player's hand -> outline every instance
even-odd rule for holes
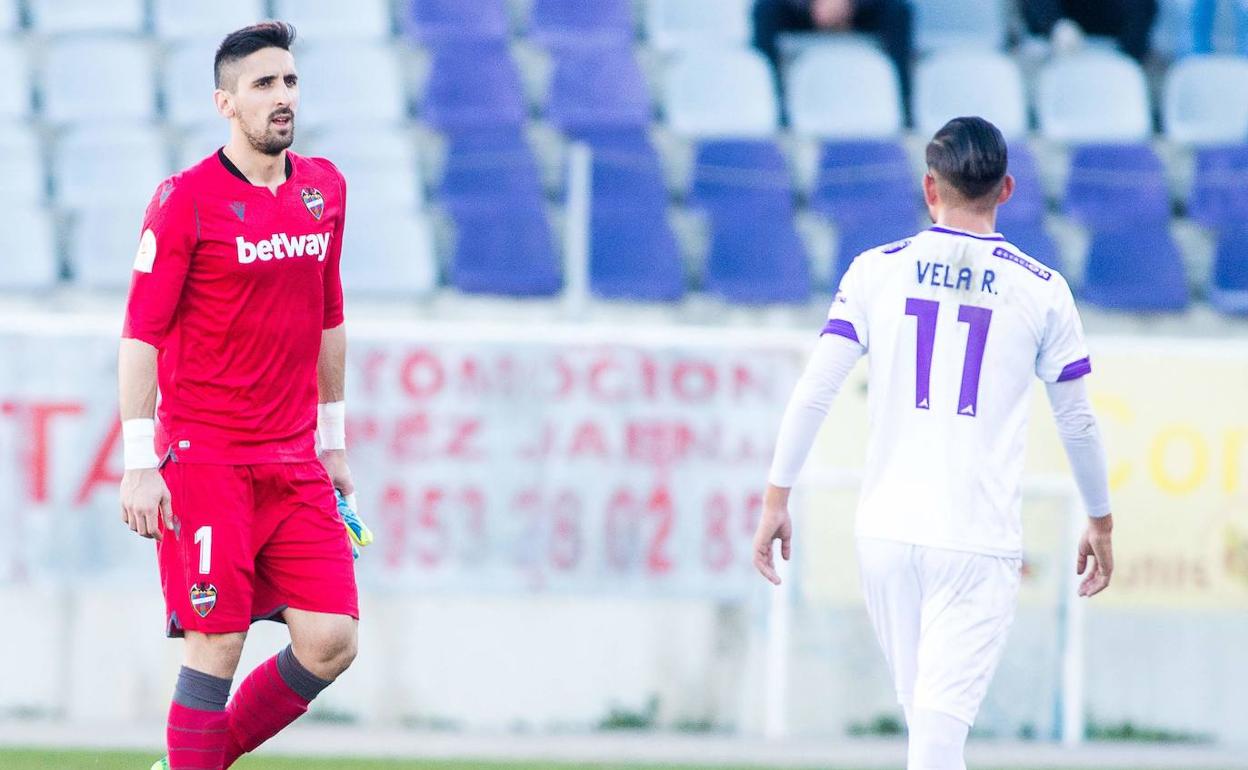
[[[781,540],[781,556],[786,561],[790,559],[792,530],[791,520],[787,507],[789,490],[769,485],[764,500],[764,509],[753,540],[753,563],[760,573],[769,581],[775,585],[781,585],[781,580],[776,571],[773,556],[773,541],[777,539]]]
[[[320,459],[330,478],[334,488],[340,491],[345,497],[355,492],[353,480],[347,462],[345,450],[324,450],[320,455]]]
[[[1104,590],[1109,584],[1113,570],[1112,533],[1112,514],[1101,518],[1092,518],[1080,540],[1078,550],[1077,575],[1085,575],[1079,587],[1078,595],[1082,597],[1091,597]],[[1092,568],[1088,570],[1089,557],[1091,557]]]
[[[164,528],[173,529],[173,522],[170,493],[158,469],[126,469],[121,484],[122,520],[131,530],[144,537],[161,540],[163,535],[160,522],[163,517]]]

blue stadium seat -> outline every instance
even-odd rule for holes
[[[1193,145],[1217,145],[1238,144],[1248,141],[1248,58],[1237,56],[1190,56],[1175,63],[1166,74],[1163,98],[1163,122],[1166,135],[1178,143]]]
[[[833,219],[840,227],[875,221],[902,222],[914,220],[921,202],[919,183],[912,171],[904,149],[896,143],[887,141],[855,141],[851,142],[825,142],[822,148],[818,177],[811,198],[811,207]]]
[[[411,213],[423,208],[424,198],[418,159],[411,137],[402,129],[382,127],[337,126],[320,134],[313,145],[313,153],[328,158],[341,170],[347,180],[349,198],[354,201],[384,202],[387,208]]]
[[[51,213],[45,209],[26,206],[5,206],[5,212],[12,222],[21,224],[0,229],[0,251],[15,258],[7,259],[0,273],[0,292],[41,290],[52,288],[58,281],[60,270],[56,253],[56,241]],[[0,164],[5,164],[7,159],[0,159]]]
[[[1207,227],[1218,228],[1240,222],[1248,221],[1248,144],[1225,147],[1210,147],[1198,149],[1195,154],[1195,173],[1192,191],[1188,204],[1188,212],[1191,217]]]
[[[1120,145],[1088,145],[1075,148],[1071,155],[1070,168],[1063,207],[1067,213],[1091,229],[1114,229],[1131,224],[1168,222],[1171,214],[1168,190],[1161,161],[1149,145],[1143,144],[1124,144]]]
[[[163,139],[159,132],[147,126],[114,125],[109,127],[80,127],[65,133],[57,144],[53,165],[55,199],[59,205],[69,209],[87,209],[100,206],[102,201],[111,206],[130,206],[137,209],[135,223],[139,222],[146,206],[161,180],[169,175],[168,156]]]
[[[1015,190],[1010,200],[998,210],[998,230],[1012,225],[1023,224],[1038,224],[1043,220],[1047,207],[1045,194],[1034,156],[1025,143],[1019,141],[1010,144],[1008,149],[1009,159],[1009,173],[1015,178]]]
[[[497,205],[461,208],[453,214],[458,234],[449,276],[452,285],[464,292],[518,296],[549,296],[558,293],[562,286],[562,276],[556,257],[549,226],[543,209],[510,202],[503,202]]]
[[[1152,135],[1152,122],[1145,76],[1140,66],[1127,56],[1110,50],[1089,49],[1079,53],[1056,58],[1041,70],[1038,81],[1036,110],[1041,133],[1047,138],[1061,142],[1088,143],[1139,142]]]
[[[1219,235],[1209,290],[1209,299],[1211,304],[1222,312],[1241,315],[1248,314],[1248,226],[1241,221],[1239,225],[1222,230]]]
[[[943,50],[962,50],[978,48],[993,50],[1004,50],[1008,29],[1008,10],[1003,0],[922,0],[913,4],[915,48],[922,53]]]
[[[28,124],[0,124],[0,179],[4,180],[0,187],[0,205],[21,207],[39,203],[46,198],[47,187],[39,140],[33,127]]]
[[[629,205],[595,201],[590,223],[591,231],[590,287],[597,296],[610,299],[630,299],[648,301],[676,301],[683,297],[685,286],[684,271],[676,241],[667,218],[663,199]]]
[[[4,77],[4,87],[0,88],[0,119],[17,121],[27,119],[32,113],[32,104],[31,73],[26,54],[21,46],[10,40],[0,39],[0,77]]]
[[[553,47],[613,44],[631,42],[635,36],[635,23],[631,0],[596,0],[591,3],[584,0],[535,0],[531,13],[529,33],[530,37],[541,44]]]
[[[577,132],[572,138],[586,142],[592,150],[592,205],[641,205],[646,203],[663,205],[667,198],[666,183],[660,159],[644,130],[635,129],[596,129]]]
[[[395,207],[387,200],[357,196],[349,205],[347,236],[344,240],[341,267],[344,292],[348,294],[364,294],[377,297],[412,298],[430,293],[437,286],[437,267],[429,224],[422,215],[413,214],[410,209]]]
[[[85,35],[59,39],[49,44],[41,84],[44,118],[56,124],[89,121],[150,121],[156,117],[156,86],[150,51],[143,42],[123,37]]]
[[[722,211],[712,214],[710,223],[711,239],[705,278],[705,289],[731,302],[750,305],[805,302],[810,298],[811,282],[809,266],[804,247],[794,225],[791,206],[768,211],[755,208]]]
[[[164,39],[210,38],[218,42],[229,32],[257,22],[268,17],[265,0],[214,0],[210,3],[190,2],[183,0],[153,0],[153,22],[156,35]],[[211,69],[211,57],[205,68]]]
[[[74,284],[86,288],[121,292],[130,285],[146,202],[134,205],[99,204],[84,208],[77,213],[70,234],[68,249],[70,273]]]
[[[631,44],[564,48],[556,54],[554,70],[546,116],[552,123],[566,131],[596,127],[621,126],[646,127],[651,119],[652,109],[648,89]]]
[[[142,32],[145,19],[145,0],[27,0],[32,28],[37,32],[46,35],[89,32],[136,33]]]
[[[1008,140],[1024,139],[1028,129],[1027,102],[1022,73],[1014,59],[1000,52],[991,50],[939,50],[916,64],[912,99],[914,120],[921,136],[930,137],[951,118],[977,114],[993,122]]]
[[[520,125],[526,118],[526,107],[519,72],[505,44],[488,42],[449,46],[434,51],[430,76],[423,102],[423,116],[433,126],[444,131],[455,131]]]
[[[778,129],[778,107],[770,65],[762,55],[752,50],[725,47],[687,50],[675,56],[667,69],[664,82],[664,107],[668,126],[678,134],[697,137],[772,137]]]
[[[318,41],[341,39],[366,40],[383,40],[392,34],[392,24],[389,0],[351,0],[347,3],[340,0],[272,0],[274,17],[291,22],[305,41]]]
[[[451,133],[444,175],[440,187],[440,199],[449,209],[474,208],[487,204],[501,208],[511,205],[526,208],[539,208],[544,198],[539,167],[531,148],[518,128]]]
[[[667,52],[684,49],[712,47],[741,47],[749,44],[751,33],[751,10],[754,0],[647,0],[645,16],[645,30],[648,41],[659,50]]]
[[[1081,295],[1084,300],[1106,309],[1142,312],[1183,311],[1189,304],[1189,289],[1179,251],[1168,229],[1168,219],[1158,224],[1148,224],[1148,220],[1142,219],[1123,229],[1094,231],[1088,255]]]
[[[475,0],[470,3],[463,0],[409,0],[402,16],[402,25],[409,36],[428,46],[438,46],[483,40],[501,42],[507,39],[509,31],[508,13],[505,0]]]
[[[298,64],[302,89],[298,122],[306,126],[317,126],[340,122],[365,122],[393,126],[405,121],[407,116],[407,100],[397,51],[387,45],[352,41],[308,44],[299,49]]]
[[[716,209],[728,207],[741,211],[754,207],[766,207],[770,210],[791,208],[794,191],[786,164],[778,146],[771,140],[724,140],[704,140],[697,149],[689,198],[690,205]]]
[[[208,123],[218,123],[224,128],[228,122],[217,113],[213,93],[215,85],[212,64],[220,38],[182,38],[173,45],[169,46],[161,74],[164,108],[167,120],[176,126],[189,126]]]
[[[836,257],[832,267],[828,288],[835,289],[854,258],[863,252],[874,248],[907,238],[915,234],[918,229],[917,218],[912,214],[907,216],[896,211],[884,214],[881,218],[874,220],[851,219],[837,225],[837,246]]]
[[[823,43],[808,49],[788,69],[785,92],[786,104],[791,123],[796,133],[822,138],[853,139],[895,138],[902,129],[902,109],[898,74],[891,60],[873,46],[856,41]]]
[[[1008,241],[1039,262],[1060,272],[1063,272],[1063,262],[1056,244],[1040,221],[1021,221],[997,227]]]

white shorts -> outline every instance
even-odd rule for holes
[[[913,545],[894,541],[859,538],[858,549],[861,580],[871,621],[892,674],[899,701],[903,706],[943,712],[972,725],[1003,652],[1009,628],[1013,622],[1021,574],[1021,560]]]

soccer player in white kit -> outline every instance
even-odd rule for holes
[[[999,661],[1015,611],[1022,557],[1020,478],[1022,474],[1032,377],[1043,379],[1089,520],[1078,548],[1079,595],[1092,596],[1108,586],[1113,568],[1106,460],[1083,380],[1091,369],[1080,320],[1067,281],[995,232],[996,210],[1009,199],[1015,183],[1007,173],[1007,146],[997,127],[980,117],[950,120],[928,144],[923,190],[934,226],[907,239],[859,254],[846,272],[813,355],[792,396],[781,424],[762,515],[754,540],[754,563],[767,580],[779,584],[772,557],[773,540],[780,540],[782,558],[789,559],[792,532],[787,498],[833,399],[859,357],[868,354],[870,429],[856,525],[860,571],[868,612],[892,674],[909,730],[908,770],[963,770],[965,740]]]

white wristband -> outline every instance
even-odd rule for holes
[[[345,450],[345,401],[318,404],[317,436],[321,450]]]
[[[148,418],[134,418],[122,421],[124,464],[125,470],[138,469],[151,469],[159,466],[159,460],[154,449],[155,423],[154,419]]]

